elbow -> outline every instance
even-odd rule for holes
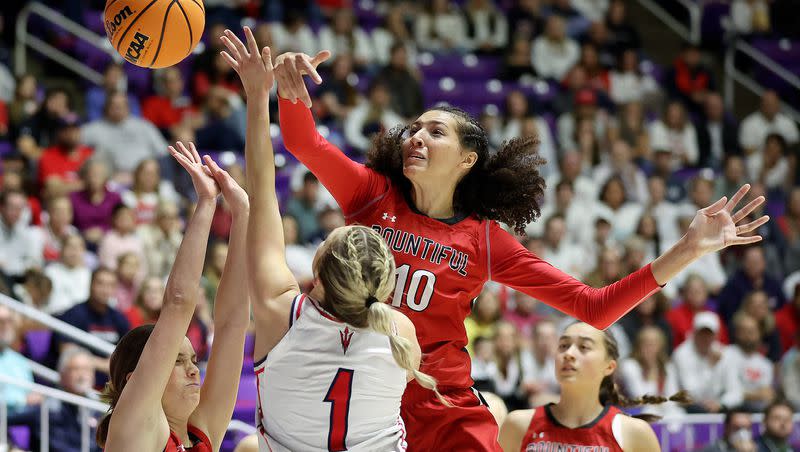
[[[164,293],[164,306],[169,305],[176,308],[194,309],[197,303],[199,292],[199,287],[194,291],[187,287],[183,287],[171,284],[169,284]]]

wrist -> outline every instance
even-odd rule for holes
[[[679,239],[675,246],[677,251],[681,256],[685,256],[689,261],[693,261],[700,258],[704,254],[700,248],[699,243],[695,240],[690,237],[688,233]]]
[[[198,195],[198,199],[197,201],[196,208],[205,207],[215,207],[217,202],[216,195],[212,196],[206,195]]]

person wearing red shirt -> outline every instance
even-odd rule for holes
[[[672,349],[676,348],[687,339],[693,330],[693,324],[694,316],[699,312],[710,311],[719,318],[719,315],[707,307],[708,299],[708,293],[706,285],[702,277],[695,275],[691,275],[687,279],[683,287],[684,300],[681,304],[669,310],[665,316],[672,330]],[[720,328],[718,336],[718,340],[725,345],[729,343],[727,328],[720,318]]]
[[[780,340],[782,348],[782,353],[786,353],[790,348],[796,345],[797,332],[800,331],[800,283],[795,288],[793,301],[786,304],[775,313],[775,318],[776,326],[780,335]]]
[[[80,122],[76,116],[69,116],[59,120],[56,130],[56,141],[54,145],[45,149],[39,161],[38,170],[38,181],[44,193],[49,196],[62,196],[81,189],[83,185],[79,177],[78,172],[81,167],[93,154],[93,149],[80,143]]]
[[[466,344],[464,321],[485,282],[492,280],[519,290],[599,328],[608,327],[699,256],[733,245],[760,241],[761,236],[741,237],[768,220],[768,216],[739,227],[735,225],[765,199],[761,197],[734,214],[733,210],[750,188],[746,184],[729,202],[726,197],[699,211],[687,235],[661,257],[624,279],[601,289],[590,288],[532,254],[498,224],[502,222],[521,232],[538,214],[544,183],[536,168],[543,160],[535,155],[536,138],[515,138],[490,157],[486,131],[463,110],[443,106],[427,111],[408,127],[384,134],[370,153],[367,166],[354,162],[318,133],[310,110],[311,101],[303,80],[303,73],[322,83],[315,66],[331,57],[327,50],[314,57],[288,52],[275,60],[275,76],[278,81],[280,124],[286,147],[317,176],[339,203],[348,223],[367,225],[380,233],[391,247],[397,266],[397,286],[391,303],[412,320],[425,358],[421,370],[437,379],[444,395],[455,407],[444,407],[430,392],[411,381],[403,398],[402,413],[413,450],[499,450],[496,421],[471,387],[469,355],[463,351]],[[230,30],[225,31],[227,51],[256,58]],[[225,52],[227,62],[236,68],[236,60]]]
[[[175,67],[170,67],[157,72],[155,78],[155,90],[157,94],[144,99],[142,111],[143,116],[157,127],[163,131],[175,126],[185,120],[193,111],[190,97],[184,95],[184,88],[185,84],[180,70]]]

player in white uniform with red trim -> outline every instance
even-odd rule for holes
[[[248,285],[256,326],[255,353],[259,398],[257,417],[260,451],[403,451],[406,445],[399,405],[407,382],[415,378],[424,387],[435,390],[435,379],[418,371],[421,354],[414,327],[409,319],[385,303],[393,292],[395,283],[395,267],[391,251],[378,233],[364,226],[339,227],[331,233],[314,258],[315,285],[308,295],[301,294],[296,280],[286,264],[282,225],[275,188],[274,156],[267,126],[269,122],[269,91],[274,81],[268,47],[260,52],[250,29],[245,27],[247,47],[227,29],[222,39],[228,50],[222,55],[242,79],[247,96],[246,166],[247,185],[251,202],[247,237]]]

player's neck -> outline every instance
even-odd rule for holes
[[[421,213],[431,218],[438,219],[445,219],[455,216],[453,202],[455,186],[451,189],[443,189],[441,184],[438,184],[434,181],[428,184],[422,184],[412,181],[412,186],[410,196],[415,208]]]
[[[560,400],[557,404],[551,407],[551,412],[561,424],[569,428],[576,428],[587,424],[595,420],[605,408],[599,402],[598,397],[587,397],[587,387],[582,387],[568,388],[562,385]]]
[[[188,417],[184,419],[180,419],[173,417],[167,415],[167,419],[170,430],[172,432],[178,437],[183,445],[187,447],[191,447],[192,443],[188,433]]]

